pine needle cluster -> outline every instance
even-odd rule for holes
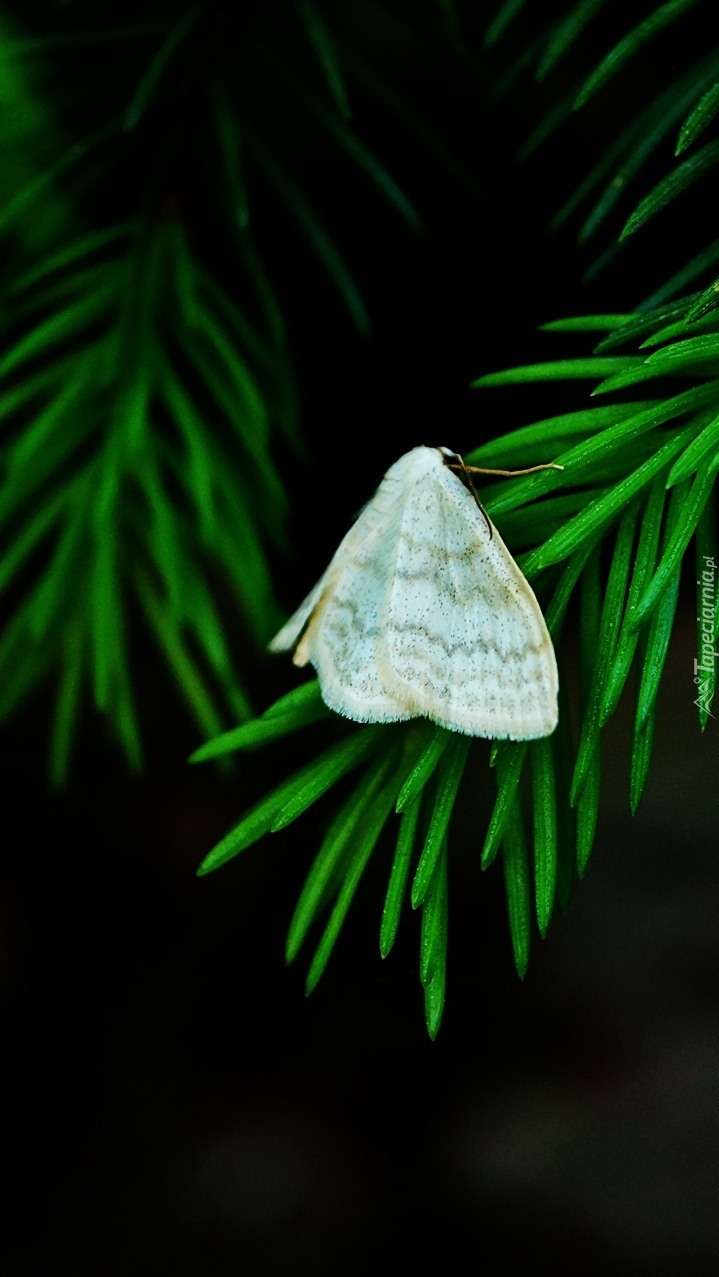
[[[286,828],[342,781],[345,799],[329,822],[289,928],[288,961],[325,915],[306,981],[312,990],[322,974],[369,859],[390,830],[394,845],[380,927],[380,953],[390,953],[406,897],[421,914],[420,968],[429,1034],[439,1031],[446,991],[448,852],[452,813],[472,742],[427,723],[350,727],[329,714],[311,680],[256,717],[228,637],[227,593],[256,646],[265,643],[278,619],[269,562],[283,542],[287,501],[272,456],[278,437],[299,450],[297,400],[281,303],[251,227],[255,185],[271,193],[316,257],[362,332],[370,325],[362,294],[297,155],[298,135],[339,157],[415,229],[419,216],[387,166],[365,145],[351,118],[352,83],[432,142],[423,122],[346,37],[332,6],[309,0],[279,3],[228,17],[225,7],[202,3],[93,26],[82,5],[62,6],[45,29],[22,37],[0,22],[5,98],[24,102],[23,129],[6,139],[13,177],[6,182],[0,229],[14,248],[3,269],[0,419],[3,423],[0,582],[9,604],[0,644],[0,717],[7,717],[43,679],[56,683],[50,774],[62,780],[83,696],[106,715],[132,766],[140,766],[142,732],[132,684],[131,636],[138,622],[147,626],[206,738],[194,762],[258,747],[324,721],[328,747],[263,798],[205,858],[200,873],[215,869],[271,831]],[[502,856],[515,965],[524,975],[534,921],[543,936],[556,905],[566,908],[574,879],[586,871],[599,818],[602,734],[631,675],[636,694],[629,800],[636,811],[650,768],[657,702],[686,557],[717,563],[715,483],[719,462],[719,243],[685,215],[678,260],[673,244],[645,299],[620,297],[616,311],[548,322],[554,340],[586,342],[584,353],[478,376],[476,388],[576,379],[590,391],[586,406],[529,424],[473,451],[466,460],[484,466],[558,462],[564,470],[525,476],[479,495],[542,601],[567,687],[563,628],[570,606],[579,623],[578,704],[560,706],[560,726],[550,740],[495,744],[491,757],[498,788],[481,855],[484,869]],[[415,23],[469,63],[492,68],[498,105],[521,88],[533,118],[535,93],[547,109],[519,150],[527,167],[550,149],[575,184],[557,196],[554,231],[576,226],[579,252],[600,245],[585,277],[608,271],[683,203],[699,207],[718,159],[719,51],[706,40],[707,0],[649,2],[630,31],[606,0],[543,6],[539,17],[521,0],[506,0],[485,32],[483,53],[463,36],[463,13],[445,0],[408,14],[387,0],[393,21]],[[72,95],[56,92],[57,111],[48,112],[60,50],[65,77],[73,57],[122,45],[129,52],[97,92],[96,129],[80,128]],[[716,687],[713,662],[698,697],[699,726],[706,728]],[[206,178],[208,144],[215,180],[201,203],[195,189]],[[602,102],[622,100],[629,84],[631,111],[601,112]],[[198,248],[208,218],[216,232],[216,252]],[[672,40],[673,58],[661,60],[662,41]],[[698,614],[707,611],[699,572]]]

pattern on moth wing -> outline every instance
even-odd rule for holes
[[[520,740],[547,736],[556,727],[558,675],[551,639],[534,593],[471,489],[470,468],[448,449],[417,447],[400,457],[388,471],[375,494],[346,535],[319,582],[269,646],[276,652],[296,647],[295,664],[315,666],[323,698],[330,708],[358,722],[390,722],[425,716],[443,727],[471,735]],[[466,475],[469,489],[454,470]]]

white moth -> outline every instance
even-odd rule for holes
[[[324,702],[333,710],[358,722],[391,722],[423,716],[448,729],[475,736],[524,740],[548,736],[556,727],[558,674],[551,638],[532,589],[476,499],[451,467],[465,469],[459,457],[448,449],[419,446],[399,458],[386,473],[376,493],[346,535],[325,572],[305,601],[269,645],[274,652],[295,648],[294,664],[315,666]]]

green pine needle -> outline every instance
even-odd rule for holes
[[[587,697],[575,769],[569,801],[575,806],[587,781],[596,753],[600,730],[600,713],[607,675],[615,653],[627,586],[638,511],[635,505],[625,513],[619,526],[610,567],[592,663],[591,689]],[[594,624],[594,611],[592,610],[587,626]]]
[[[272,706],[262,715],[214,738],[196,750],[190,757],[189,762],[198,763],[238,750],[254,749],[328,716],[329,712],[321,699],[318,682],[314,680],[290,693]]]
[[[667,488],[671,488],[676,484],[693,475],[703,463],[710,463],[709,453],[715,453],[719,445],[719,417],[710,410],[708,423],[703,425],[696,436],[670,469],[666,482]]]
[[[396,807],[397,813],[402,813],[414,804],[440,763],[442,756],[450,741],[452,735],[447,730],[439,727],[432,727],[427,742],[408,776],[397,797]]]
[[[535,905],[540,936],[545,937],[552,914],[556,894],[558,865],[557,848],[558,840],[556,791],[553,750],[550,739],[544,739],[532,743],[530,747],[534,824]]]
[[[633,57],[638,53],[643,46],[663,29],[684,15],[699,0],[668,0],[665,4],[658,6],[652,14],[634,27],[602,60],[585,82],[575,101],[575,108],[583,106],[596,93]]]
[[[580,2],[572,7],[566,18],[559,22],[550,37],[536,71],[537,80],[544,79],[560,59],[564,57],[573,44],[578,40],[585,28],[604,5],[607,0],[580,0]]]
[[[697,153],[677,166],[672,172],[658,182],[653,189],[637,206],[627,221],[620,235],[620,240],[632,235],[672,201],[719,163],[719,140],[707,144]]]
[[[584,876],[593,847],[599,815],[600,783],[600,768],[601,764],[598,740],[587,771],[586,782],[576,805],[577,871],[580,879]]]
[[[379,832],[378,819],[384,824],[384,796],[387,791],[386,781],[395,763],[394,750],[375,760],[363,782],[356,787],[331,824],[316,857],[290,922],[286,948],[286,958],[288,963],[294,960],[310,928],[326,902],[340,874],[356,831],[361,829],[367,816],[369,830]],[[382,801],[377,805],[373,802],[378,793]]]
[[[636,813],[644,791],[649,770],[653,745],[655,718],[655,708],[651,708],[644,729],[635,733],[632,751],[630,785],[630,804],[632,815]]]
[[[383,959],[388,955],[395,942],[403,902],[404,902],[415,843],[421,803],[417,800],[402,811],[396,849],[394,857],[382,915],[380,934],[380,952]]]
[[[345,83],[335,42],[319,11],[310,0],[296,0],[298,10],[305,24],[307,35],[313,47],[324,76],[326,84],[341,119],[345,121],[350,118],[351,112]]]
[[[507,27],[520,12],[528,0],[504,0],[487,29],[484,38],[484,47],[489,47],[498,41],[503,34]]]
[[[377,728],[365,727],[324,755],[323,767],[316,766],[307,773],[302,783],[296,783],[292,797],[281,809],[272,822],[271,829],[275,832],[293,822],[310,806],[340,779],[377,749],[380,741],[380,735]]]
[[[605,679],[603,700],[600,710],[600,723],[603,727],[616,708],[630,670],[638,642],[639,632],[631,627],[631,619],[635,607],[654,571],[666,496],[664,477],[660,474],[652,483],[647,501],[642,511],[639,522],[639,534],[625,612],[613,659]]]
[[[579,359],[568,359],[521,366],[483,375],[470,383],[474,387],[484,387],[559,380],[564,379],[591,380],[609,377],[645,362],[640,356],[611,357],[604,356]]]
[[[511,938],[515,964],[518,975],[523,979],[528,965],[531,928],[530,882],[528,853],[520,804],[516,796],[509,806],[506,824],[502,837],[502,848],[504,872]]]
[[[428,1033],[431,1040],[435,1039],[439,1030],[443,1013],[446,990],[447,937],[448,929],[448,859],[446,841],[441,849],[423,905],[420,945],[420,976],[425,994],[425,1014]]]
[[[675,152],[677,156],[686,151],[714,119],[719,111],[719,81],[715,81],[702,95],[685,120],[679,132]]]
[[[309,969],[306,982],[307,995],[312,992],[324,971],[363,873],[393,807],[396,794],[396,783],[394,779],[380,790],[366,809],[353,839],[352,856],[343,882]],[[303,933],[300,924],[292,936],[293,946],[288,939],[288,960],[295,951],[296,936]]]
[[[635,630],[649,617],[677,572],[684,554],[693,535],[713,488],[719,468],[719,456],[711,464],[703,467],[694,480],[690,490],[686,495],[682,484],[675,488],[673,496],[682,488],[681,513],[677,515],[674,531],[662,555],[658,566],[650,582],[633,610],[631,624]]]
[[[468,754],[470,738],[456,733],[448,733],[450,740],[442,755],[437,771],[437,786],[435,799],[430,818],[428,830],[413,882],[411,896],[413,909],[422,903],[430,887],[438,857],[441,852]]]
[[[497,748],[495,767],[497,778],[498,793],[488,827],[482,852],[482,868],[487,869],[494,859],[500,847],[511,809],[516,799],[517,789],[525,759],[527,747],[526,742],[500,742]]]

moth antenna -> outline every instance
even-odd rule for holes
[[[471,467],[467,467],[464,460],[460,454],[454,454],[458,463],[446,462],[449,468],[457,470],[461,470],[466,480],[467,485],[475,501],[487,524],[491,541],[493,533],[491,522],[484,508],[479,500],[476,490],[472,481],[470,471],[475,472],[477,468]]]

